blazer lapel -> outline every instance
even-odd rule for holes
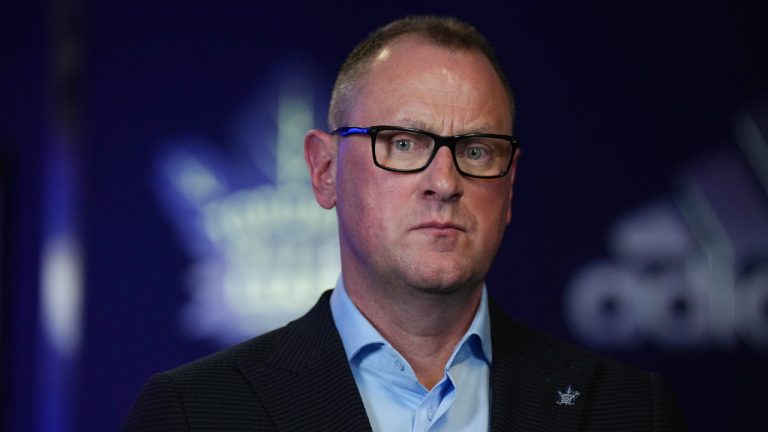
[[[497,305],[491,305],[493,358],[491,376],[492,397],[491,408],[491,431],[523,430],[528,431],[578,431],[584,403],[589,397],[589,391],[596,364],[589,359],[568,364],[559,353],[542,341],[542,337],[515,324],[507,318]]]
[[[305,316],[291,323],[282,330],[273,352],[264,360],[250,359],[241,362],[238,366],[279,431],[322,430],[347,431],[372,431],[365,410],[347,361],[341,341],[332,319],[329,303],[330,292],[326,292]],[[500,432],[514,430],[537,431],[577,431],[581,420],[583,407],[589,398],[589,391],[596,365],[593,361],[587,359],[569,363],[537,334],[514,323],[506,317],[499,307],[491,303],[491,321],[493,360],[491,375],[491,430]]]
[[[303,317],[287,325],[282,332],[271,356],[264,361],[246,360],[238,366],[272,419],[277,430],[284,431],[309,430],[364,431],[371,430],[364,406],[348,364],[341,340],[333,322],[329,304],[330,291],[323,294],[317,304]]]

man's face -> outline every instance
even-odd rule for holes
[[[387,171],[373,165],[369,136],[337,137],[336,205],[338,212],[342,261],[345,277],[359,283],[405,284],[423,291],[449,291],[466,287],[477,288],[484,278],[497,251],[509,218],[515,168],[504,178],[488,180],[463,177],[457,171],[448,148],[441,148],[427,169],[416,173],[400,173]],[[472,133],[512,134],[512,119],[505,89],[489,61],[478,52],[440,48],[411,37],[396,40],[381,51],[365,74],[360,79],[349,110],[348,126],[390,125],[418,128],[445,136]]]

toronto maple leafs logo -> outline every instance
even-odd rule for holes
[[[569,385],[565,392],[558,391],[559,399],[556,403],[562,406],[573,406],[576,400],[581,394],[579,391],[575,390]]]
[[[311,189],[303,155],[303,135],[320,117],[313,108],[311,79],[307,78],[310,68],[301,65],[277,71],[267,85],[240,114],[232,139],[240,142],[226,147],[198,138],[177,138],[166,146],[169,150],[159,159],[155,183],[162,207],[178,232],[180,240],[193,259],[185,279],[189,294],[188,301],[181,311],[182,329],[194,337],[211,338],[225,345],[270,330],[298,317],[312,306],[322,291],[333,286],[340,270],[339,248],[335,213],[323,210],[317,204]],[[230,154],[223,154],[222,148],[231,149]]]

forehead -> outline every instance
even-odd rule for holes
[[[501,133],[511,133],[512,116],[506,91],[499,77],[489,60],[480,51],[440,47],[410,35],[396,40],[379,50],[357,82],[356,90],[351,102],[350,122],[363,125],[380,124],[390,124],[420,126],[419,124],[402,124],[408,122],[425,124],[436,133],[445,132],[447,128],[453,133],[470,132],[462,129],[485,130]]]

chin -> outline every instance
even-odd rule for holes
[[[416,275],[410,279],[409,284],[418,290],[426,293],[443,294],[448,294],[472,288],[476,286],[480,283],[478,279],[464,273],[445,271],[440,272]]]
[[[445,294],[459,291],[464,289],[476,287],[482,283],[484,273],[471,262],[455,254],[431,254],[427,255],[423,254],[417,257],[411,256],[403,256],[407,259],[398,262],[400,273],[397,279],[420,291]]]

